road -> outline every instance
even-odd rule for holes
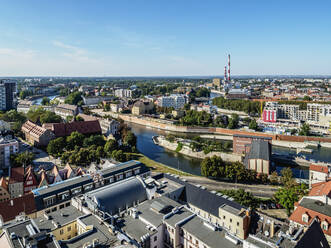
[[[222,190],[239,189],[243,189],[246,191],[251,192],[254,196],[261,197],[269,198],[273,196],[273,194],[277,191],[278,187],[277,186],[267,185],[255,185],[245,184],[233,183],[216,181],[214,180],[202,177],[182,176],[182,178],[184,178],[189,182],[193,184],[198,184],[205,187],[209,190]]]

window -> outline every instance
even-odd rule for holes
[[[69,235],[67,239],[71,239],[71,235]]]
[[[237,226],[239,226],[239,222],[237,222]]]
[[[223,216],[223,220],[224,219],[227,217]]]
[[[199,241],[197,239],[196,241],[196,245],[199,245]]]
[[[71,231],[71,226],[69,226],[68,228],[67,226],[67,231]]]
[[[322,229],[325,231],[329,230],[328,229],[328,223],[325,221],[323,221],[322,224]]]
[[[232,223],[232,219],[230,217],[230,223]]]
[[[158,241],[157,240],[157,236],[154,237],[154,242]]]
[[[308,223],[308,219],[309,219],[307,214],[303,214],[302,217],[302,221],[306,223]]]
[[[63,229],[60,229],[60,235],[63,235]]]

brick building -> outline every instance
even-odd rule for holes
[[[271,143],[272,138],[264,136],[256,136],[248,135],[234,134],[233,137],[233,152],[239,154],[245,154],[249,152],[251,145],[253,140],[265,140]]]
[[[49,130],[34,123],[28,120],[28,121],[24,123],[22,127],[22,131],[24,134],[26,140],[30,143],[35,146],[47,146],[50,141],[55,138],[54,134]]]

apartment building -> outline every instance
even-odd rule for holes
[[[24,168],[22,167],[19,167],[15,168],[11,168],[11,170],[8,183],[8,191],[11,197],[12,198],[16,198],[22,196],[24,193]]]
[[[79,112],[78,107],[76,105],[64,104],[58,104],[54,109],[55,114],[56,114],[62,117],[62,119],[66,119],[66,117],[71,116],[76,116]]]
[[[319,104],[313,103],[311,104],[307,104],[307,120],[309,124],[318,128],[330,129],[331,115],[331,105]]]
[[[153,110],[154,108],[154,103],[149,101],[144,101],[138,100],[140,101],[135,102],[132,108],[132,114],[136,115],[140,115],[147,114]]]
[[[162,96],[157,99],[157,105],[161,107],[172,107],[176,109],[179,109],[184,107],[185,103],[187,103],[187,96],[182,94],[173,94],[169,96]]]
[[[128,89],[116,89],[115,92],[115,96],[119,98],[132,98],[132,90]]]
[[[0,80],[0,110],[2,110],[4,111],[16,108],[17,101],[16,97],[17,87],[16,82],[11,80]]]
[[[15,139],[8,138],[4,137],[0,137],[0,171],[1,173],[8,172],[8,168],[9,169],[11,164],[10,159],[10,155],[13,154],[17,153],[19,150],[19,144],[17,140]]]

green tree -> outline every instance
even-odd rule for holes
[[[77,91],[72,93],[71,93],[66,97],[65,102],[65,103],[74,105],[78,105],[82,100],[81,93]]]
[[[291,169],[292,168],[286,167],[281,170],[281,177],[280,179],[281,183],[285,186],[289,186],[295,184],[293,177],[293,173]]]
[[[123,152],[122,150],[114,150],[112,153],[112,158],[113,158],[118,161],[121,162],[125,162],[126,160],[126,156]]]
[[[116,140],[113,140],[111,139],[107,141],[104,147],[104,149],[105,153],[107,153],[110,157],[112,153],[112,151],[113,151],[117,149],[118,149],[118,145]]]
[[[41,104],[44,105],[49,105],[50,103],[50,99],[49,98],[45,96],[45,97],[42,98]]]
[[[303,184],[300,185],[293,186],[289,187],[285,187],[287,186],[281,188],[275,193],[274,197],[278,203],[282,205],[287,211],[287,213],[289,216],[294,207],[294,203],[296,202],[303,196],[307,193],[307,185]]]
[[[311,101],[312,100],[310,96],[306,95],[305,95],[303,99],[305,101]]]
[[[124,140],[124,144],[130,147],[135,147],[136,145],[137,139],[133,132],[129,131],[128,131],[125,136],[123,142]]]
[[[68,123],[72,121],[74,117],[70,115],[68,116],[66,116],[66,122],[68,122]]]
[[[62,120],[62,118],[54,113],[54,112],[49,111],[45,111],[44,113],[40,115],[40,121],[42,124],[47,123],[60,123]]]
[[[310,136],[310,128],[309,124],[305,123],[304,123],[301,128],[299,132],[299,135],[304,136]]]
[[[249,124],[249,129],[255,130],[256,132],[258,130],[258,126],[256,120],[254,119],[252,119]]]
[[[222,190],[221,193],[234,198],[235,201],[247,207],[252,207],[250,208],[254,209],[258,207],[259,200],[256,197],[255,198],[251,192],[248,192],[243,189],[240,189],[236,190]]]
[[[84,119],[80,116],[76,115],[78,116],[75,116],[75,121],[84,121]]]
[[[76,149],[75,148],[76,146],[81,147],[83,144],[85,136],[82,134],[76,131],[74,132],[72,132],[70,136],[67,136],[66,141],[67,145],[67,149],[70,150]]]
[[[52,155],[52,156],[56,157],[60,156],[63,152],[66,145],[65,143],[65,139],[62,137],[60,137],[50,141],[47,147],[47,150],[48,154]]]
[[[83,144],[84,147],[88,147],[93,145],[100,146],[104,146],[106,142],[103,136],[101,135],[91,135],[91,136],[84,139]]]
[[[273,171],[270,176],[270,182],[273,184],[278,184],[279,182],[279,180],[278,175],[276,171]]]
[[[25,152],[17,154],[12,154],[11,156],[11,160],[13,167],[17,167],[26,166],[30,165],[33,161],[35,157],[34,153],[26,151]]]
[[[46,112],[43,108],[39,107],[37,108],[30,108],[26,115],[27,115],[27,118],[31,121],[35,123],[39,120],[40,120],[41,115],[45,113]]]

